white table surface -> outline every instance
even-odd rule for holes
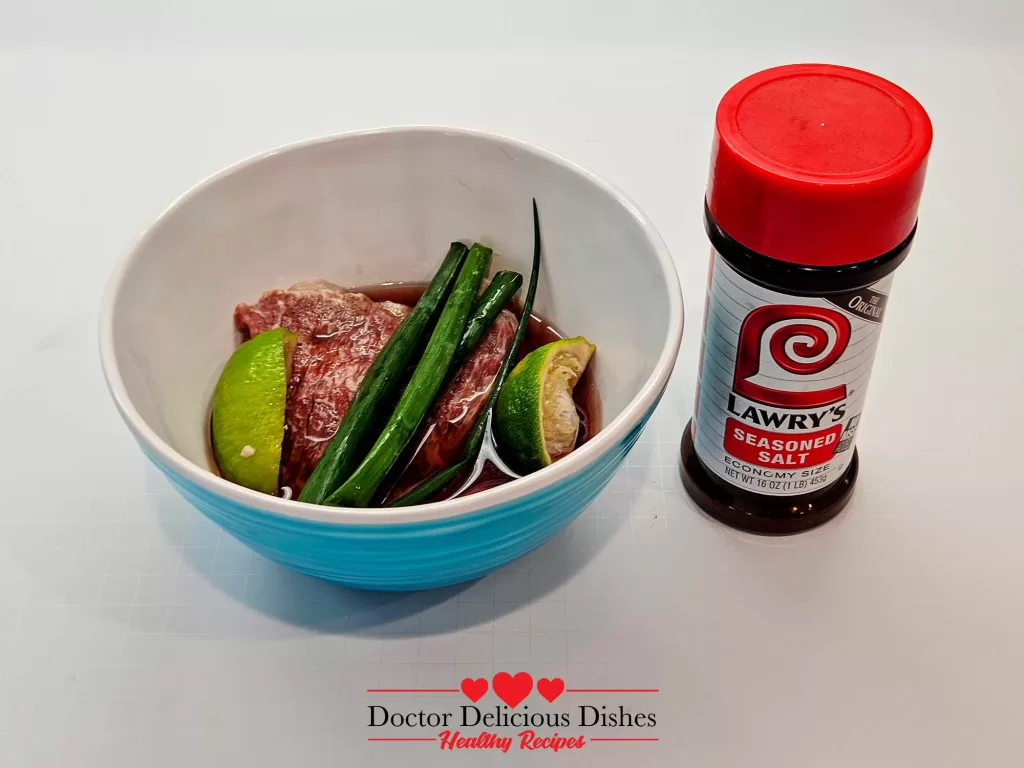
[[[812,3],[580,2],[289,3],[106,3],[11,3],[0,9],[0,321],[4,335],[0,403],[0,766],[578,765],[599,766],[1017,766],[1024,763],[1024,509],[1019,460],[1024,419],[1024,264],[1019,227],[1024,217],[1024,10],[1019,2]],[[192,510],[143,459],[107,398],[96,351],[97,306],[108,272],[132,238],[175,196],[203,177],[256,151],[309,136],[400,123],[450,124],[500,132],[558,152],[611,178],[652,217],[676,259],[690,316],[676,372],[653,422],[610,487],[576,523],[534,554],[471,586],[410,595],[361,594],[299,576],[253,555]],[[700,215],[715,104],[728,85],[758,68],[798,60],[824,60],[871,69],[911,89],[934,118],[935,140],[915,251],[898,273],[859,440],[863,470],[849,511],[822,529],[794,538],[768,539],[735,533],[699,515],[680,487],[677,443],[692,405],[707,251]],[[579,753],[442,754],[435,744],[368,743],[368,688],[445,687],[503,670],[563,676],[570,688],[659,688],[660,694],[564,695],[561,708],[590,702],[657,712],[657,729],[606,735],[658,736],[658,743],[591,743]],[[390,694],[389,707],[456,710],[462,696]]]

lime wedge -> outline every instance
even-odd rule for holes
[[[237,348],[222,371],[213,395],[211,432],[214,457],[223,476],[234,483],[269,494],[277,493],[285,423],[287,385],[297,335],[281,327],[257,335]]]
[[[499,395],[494,414],[493,428],[503,458],[521,472],[530,472],[548,465],[571,452],[575,447],[579,426],[579,418],[572,395],[574,387],[586,368],[596,348],[582,336],[556,341],[533,350],[513,369]]]

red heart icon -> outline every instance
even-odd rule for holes
[[[550,679],[542,678],[537,681],[537,692],[550,703],[559,697],[565,691],[565,685],[563,679],[559,678]]]
[[[499,672],[493,678],[492,683],[495,694],[510,707],[513,709],[527,697],[533,688],[533,679],[527,672],[519,672],[514,677],[505,672]]]
[[[474,679],[466,677],[461,683],[461,690],[472,702],[476,703],[485,695],[488,689],[488,681],[484,678]]]

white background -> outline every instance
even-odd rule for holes
[[[367,744],[367,687],[454,687],[461,678],[504,670],[563,675],[570,687],[658,687],[662,693],[602,698],[567,694],[555,704],[604,703],[657,712],[659,743],[590,745],[578,755],[498,755],[493,764],[612,766],[1016,766],[1024,762],[1024,509],[1020,462],[1024,261],[1019,230],[1024,210],[1024,4],[974,1],[568,2],[564,0],[387,2],[4,2],[0,12],[0,318],[4,339],[0,370],[0,763],[6,766],[252,766],[487,765],[492,756],[439,754],[433,744]],[[453,124],[508,134],[565,155],[607,176],[634,198],[659,227],[679,267],[690,319],[676,373],[652,424],[607,492],[567,531],[525,560],[469,587],[403,597],[355,593],[299,577],[252,555],[192,511],[145,462],[112,408],[102,382],[95,342],[98,300],[108,273],[133,236],[179,193],[212,171],[268,147],[320,134],[397,123]],[[770,541],[732,532],[699,515],[680,489],[677,443],[692,404],[708,248],[700,223],[714,106],[731,83],[761,67],[801,60],[822,60],[870,69],[905,86],[925,104],[935,123],[935,141],[915,251],[897,274],[860,435],[862,478],[849,510],[827,527],[797,538]],[[406,706],[456,709],[461,697],[420,695]]]

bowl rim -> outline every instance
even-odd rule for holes
[[[105,289],[100,310],[99,343],[101,362],[107,386],[124,421],[143,448],[155,454],[164,466],[204,490],[230,502],[294,520],[344,525],[370,525],[431,522],[470,515],[536,494],[586,469],[620,442],[656,404],[666,386],[680,348],[684,321],[683,303],[678,274],[665,243],[651,221],[628,196],[599,175],[560,156],[518,140],[485,131],[432,125],[410,125],[374,128],[327,135],[282,145],[243,159],[203,179],[172,201],[133,241],[117,263]],[[236,485],[187,459],[159,436],[140,415],[129,396],[121,376],[115,352],[113,318],[125,276],[158,227],[188,202],[222,179],[273,156],[315,146],[369,136],[411,134],[438,134],[493,142],[553,163],[599,187],[624,207],[641,228],[660,267],[669,302],[668,329],[663,347],[650,375],[629,403],[591,439],[564,459],[513,482],[464,497],[408,507],[388,508],[354,508],[322,506],[268,495]]]

